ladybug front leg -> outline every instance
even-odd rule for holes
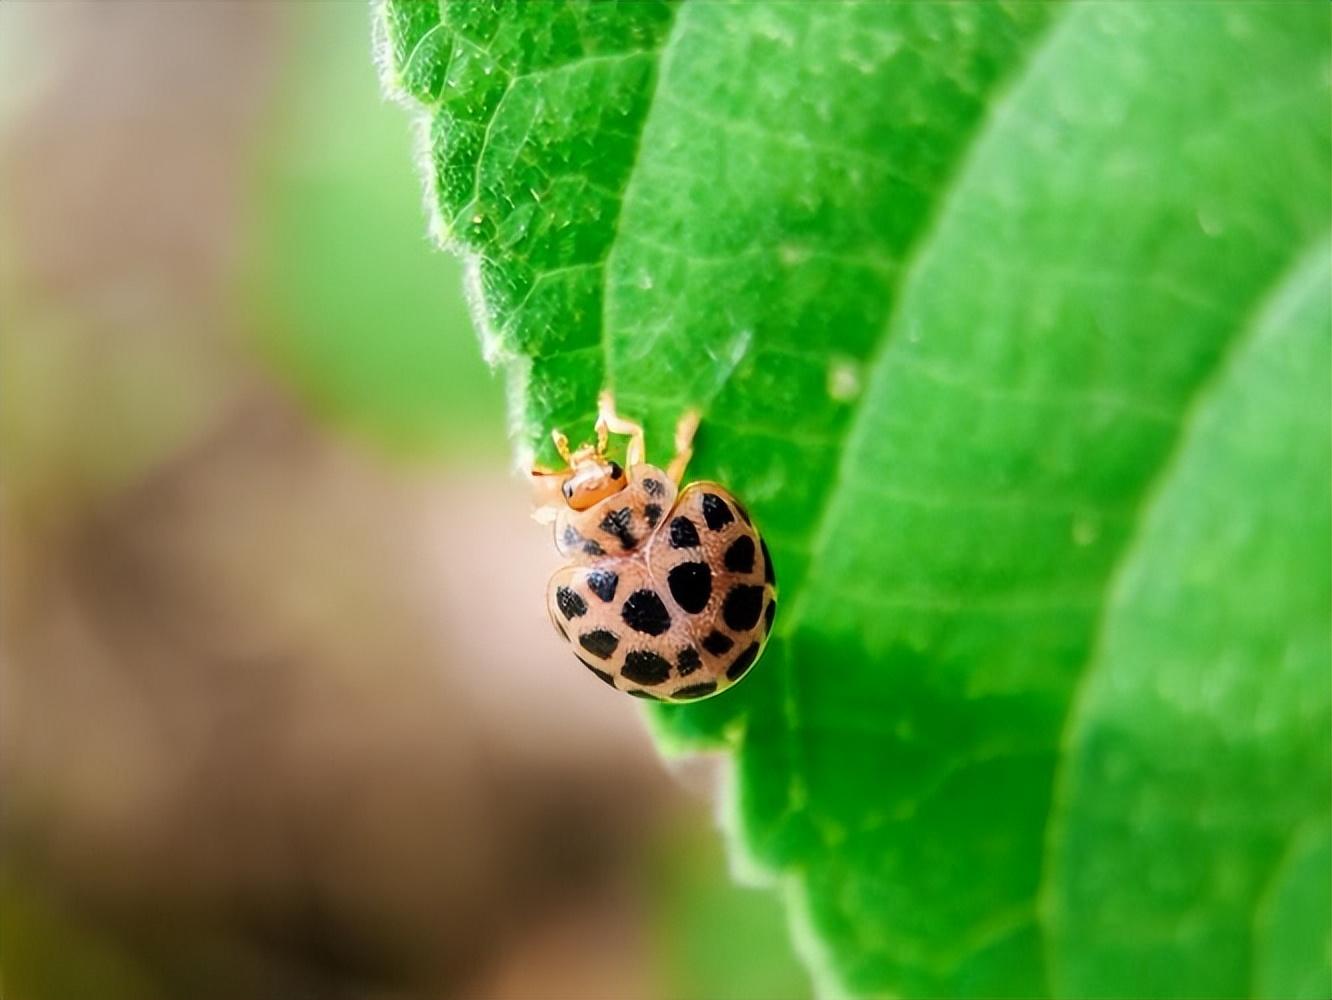
[[[681,483],[687,466],[693,454],[692,443],[698,427],[700,418],[697,410],[691,409],[681,415],[676,427],[674,443],[675,447],[675,454],[667,469],[668,474],[677,485]]]
[[[599,413],[596,426],[599,440],[599,446],[603,451],[606,432],[630,437],[626,455],[625,465],[631,469],[643,463],[646,455],[644,430],[642,426],[621,416],[616,412],[612,394],[608,389],[599,396]]]

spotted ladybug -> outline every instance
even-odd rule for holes
[[[694,700],[720,693],[744,676],[759,658],[773,626],[776,609],[775,577],[768,549],[744,507],[722,485],[699,481],[680,488],[699,418],[692,410],[681,418],[676,431],[676,454],[666,471],[645,462],[644,428],[617,415],[610,393],[601,394],[595,442],[571,451],[566,437],[558,431],[551,433],[567,469],[532,473],[560,487],[552,503],[556,547],[571,563],[555,573],[548,586],[548,609],[554,625],[585,667],[607,684],[636,697],[673,703]],[[606,456],[611,433],[629,437],[624,468]]]

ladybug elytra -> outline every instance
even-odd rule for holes
[[[595,442],[571,451],[566,437],[557,430],[551,435],[568,469],[556,472],[535,471],[533,475],[558,477],[560,492],[554,518],[556,547],[571,563],[555,573],[548,586],[548,608],[554,625],[584,666],[607,684],[636,697],[671,702],[694,700],[719,693],[738,681],[757,661],[772,629],[776,608],[775,578],[768,549],[743,506],[722,485],[696,481],[680,489],[699,418],[692,410],[681,418],[676,431],[676,454],[666,470],[646,463],[643,427],[617,415],[610,393],[601,394]],[[624,467],[606,457],[610,433],[629,437]]]

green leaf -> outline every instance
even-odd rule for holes
[[[1327,950],[1293,951],[1286,942],[1326,941],[1327,922],[1302,877],[1330,878],[1327,854],[1304,841],[1329,812],[1329,324],[1329,8],[1317,3],[912,4],[772,3],[429,5],[390,0],[381,8],[390,82],[425,108],[436,227],[471,263],[487,354],[509,373],[520,445],[551,461],[543,441],[551,425],[586,434],[603,383],[646,422],[654,456],[685,405],[705,414],[692,474],[727,482],[751,507],[774,551],[784,604],[771,651],[734,694],[652,715],[666,748],[726,745],[734,758],[734,847],[783,882],[823,988],[861,995],[1247,995],[1327,993]]]
[[[1332,829],[1325,820],[1304,829],[1292,839],[1290,851],[1273,874],[1267,896],[1260,907],[1255,926],[1256,938],[1252,981],[1256,995],[1267,997],[1326,997],[1332,994],[1329,971],[1332,967],[1332,881],[1326,876],[1332,868]]]
[[[1308,856],[1310,824],[1326,831],[1332,780],[1328,759],[1328,703],[1329,511],[1325,498],[1332,472],[1328,451],[1330,346],[1328,299],[1332,251],[1325,243],[1306,256],[1253,319],[1241,327],[1217,373],[1196,393],[1180,439],[1156,478],[1105,600],[1096,648],[1075,703],[1051,836],[1048,909],[1053,975],[1065,994],[1169,994],[1182,966],[1191,969],[1191,991],[1221,997],[1250,982],[1259,996],[1332,996],[1327,950],[1328,896],[1332,875],[1323,838],[1321,855]],[[1306,870],[1322,909],[1311,907],[1282,934],[1250,940],[1252,921],[1269,883],[1283,920],[1285,865]],[[1283,950],[1288,938],[1312,944],[1310,931],[1321,933],[1323,945],[1295,955]]]

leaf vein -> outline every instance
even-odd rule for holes
[[[1144,528],[1187,452],[1197,416],[1216,391],[1245,347],[1261,328],[1263,320],[1274,301],[1286,288],[1293,273],[1300,273],[1311,256],[1322,251],[1332,232],[1322,232],[1317,238],[1289,252],[1283,265],[1274,270],[1271,280],[1231,331],[1224,348],[1206,374],[1195,385],[1177,423],[1174,441],[1141,495],[1132,529],[1126,535],[1100,593],[1098,619],[1093,623],[1091,652],[1080,673],[1068,702],[1056,745],[1057,758],[1040,859],[1040,876],[1036,894],[1038,923],[1044,948],[1047,983],[1052,970],[1053,860],[1057,849],[1054,834],[1068,805],[1072,741],[1103,658],[1109,614],[1122,599],[1126,571],[1136,553]]]
[[[928,254],[928,249],[944,218],[958,179],[962,175],[982,140],[1009,111],[1011,96],[1020,81],[1032,72],[1041,54],[1049,51],[1059,26],[1068,22],[1062,9],[1031,42],[1020,64],[1012,69],[982,118],[975,126],[933,202],[931,215],[907,251],[896,287],[893,308],[882,329],[868,367],[872,371],[884,364],[898,319],[904,291]],[[836,496],[851,478],[850,447],[867,412],[867,406],[862,402],[856,409],[839,448],[840,459],[832,482],[826,492],[812,532],[811,565],[801,590],[796,596],[789,620],[794,624],[805,614],[805,595],[810,592],[809,582],[829,547]]]

